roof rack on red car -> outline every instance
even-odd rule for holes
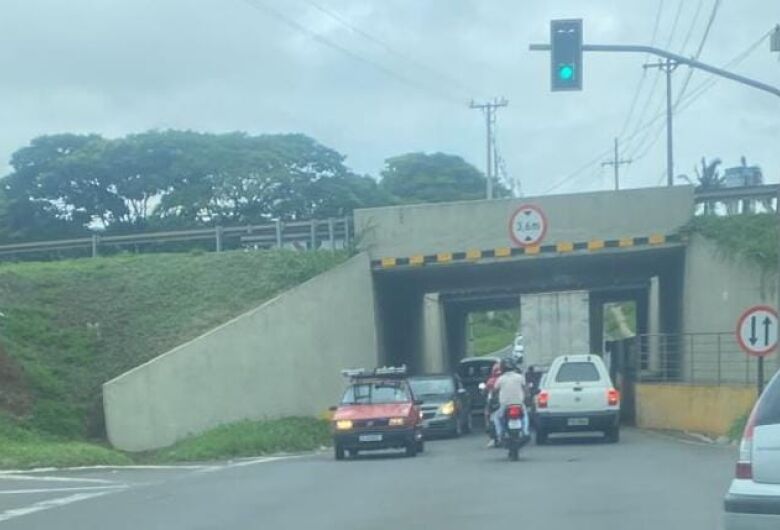
[[[408,376],[406,364],[398,367],[380,367],[372,370],[368,370],[363,368],[353,369],[345,369],[341,371],[342,376],[352,379],[369,378],[404,378]]]

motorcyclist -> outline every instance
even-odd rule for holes
[[[501,370],[502,374],[495,383],[495,391],[498,392],[499,407],[493,414],[492,419],[494,426],[497,440],[502,440],[504,431],[504,417],[506,406],[514,404],[525,405],[526,387],[525,377],[517,369],[515,359],[510,356],[501,360]],[[525,435],[528,436],[528,423],[527,414],[523,415],[523,430]]]

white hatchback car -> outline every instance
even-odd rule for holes
[[[732,482],[724,501],[726,530],[776,530],[780,528],[780,371],[771,380],[753,409],[746,425],[740,445],[738,461],[736,467],[736,477]]]
[[[550,434],[558,432],[573,432],[602,431],[609,442],[619,442],[620,395],[613,385],[608,371],[601,357],[594,355],[570,355],[557,357],[552,363],[549,370],[540,383],[540,390],[536,398],[536,443],[541,445],[546,443]]]

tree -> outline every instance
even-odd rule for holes
[[[439,202],[485,199],[486,180],[481,172],[458,156],[441,153],[428,154],[424,153],[410,153],[387,159],[382,174],[381,187],[404,203]],[[494,187],[495,196],[500,197],[509,196],[509,191],[499,184]]]
[[[3,179],[2,183],[7,202],[7,220],[6,229],[11,237],[17,239],[60,237],[82,234],[84,228],[91,220],[94,201],[101,191],[89,182],[89,177],[67,174],[62,167],[63,161],[89,143],[101,140],[99,136],[89,135],[60,134],[40,137],[33,140],[30,145],[15,152],[11,159],[12,173]],[[85,198],[76,205],[65,197],[72,195]]]
[[[703,156],[701,162],[701,171],[697,166],[694,169],[699,184],[696,187],[696,191],[706,191],[719,188],[723,185],[724,180],[718,170],[718,166],[722,163],[720,158],[716,158],[707,163]],[[715,213],[715,203],[709,202],[705,202],[704,207],[704,214]]]

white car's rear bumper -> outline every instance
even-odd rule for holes
[[[780,485],[756,483],[751,480],[741,479],[734,479],[724,500],[725,518],[725,530],[759,530],[780,529]]]

